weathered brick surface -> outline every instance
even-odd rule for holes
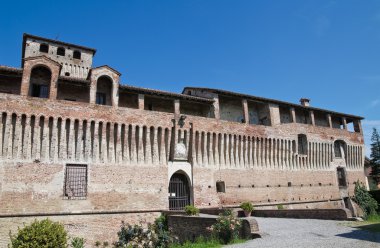
[[[67,214],[65,221],[89,221],[88,228],[99,219],[105,218],[101,211],[129,211],[144,210],[154,212],[169,209],[168,189],[170,178],[175,172],[184,173],[190,182],[191,203],[199,207],[237,206],[243,201],[251,201],[259,208],[273,208],[280,203],[292,208],[327,208],[342,207],[342,198],[353,196],[354,182],[367,183],[363,172],[364,154],[364,140],[359,117],[266,99],[259,99],[209,90],[185,89],[184,95],[119,85],[120,73],[108,66],[86,69],[88,64],[91,68],[93,50],[87,50],[81,69],[67,78],[63,78],[64,73],[72,70],[53,54],[48,56],[35,53],[37,46],[33,41],[22,69],[0,68],[5,73],[0,82],[0,99],[0,216],[18,215],[21,221],[24,214],[49,215]],[[68,164],[87,165],[87,196],[82,200],[67,200],[64,194],[65,169]],[[31,97],[30,83],[37,82],[33,70],[41,66],[49,70],[49,99]],[[347,187],[338,187],[337,167],[343,168],[346,179]],[[96,92],[106,94],[106,106],[96,104]],[[218,180],[225,181],[226,193],[217,193],[215,185]],[[342,157],[334,154],[334,141],[340,141]],[[355,133],[347,130],[348,121],[354,123]],[[5,218],[3,222],[13,228],[10,224],[16,218]],[[18,78],[7,81],[6,73],[14,73],[8,78]],[[299,141],[299,135],[304,135],[307,141]],[[134,213],[125,216],[135,221]],[[85,214],[78,216],[69,216],[73,212]],[[59,47],[51,44],[53,53]],[[124,216],[115,214],[114,218],[118,220]],[[94,211],[99,215],[88,215]],[[125,94],[120,101],[119,94]]]

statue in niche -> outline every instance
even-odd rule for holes
[[[179,142],[176,144],[174,154],[174,160],[188,160],[188,158],[187,154],[188,154],[186,146],[182,137]]]

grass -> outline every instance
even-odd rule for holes
[[[217,248],[222,247],[218,240],[206,240],[203,238],[198,238],[194,243],[187,241],[181,245],[182,244],[179,244],[171,245],[170,248]]]
[[[219,248],[223,246],[219,241],[220,240],[214,239],[209,240],[202,238],[204,237],[200,237],[194,242],[187,241],[181,245],[182,244],[179,244],[171,245],[170,248]],[[243,239],[242,239],[235,239],[229,244],[234,244],[243,243],[247,241]]]
[[[373,215],[369,215],[365,221],[357,222],[348,222],[344,223],[344,225],[359,229],[364,230],[371,232],[380,233],[380,214],[377,214]]]

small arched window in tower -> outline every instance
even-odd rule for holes
[[[48,44],[42,43],[44,44],[40,44],[40,46],[39,51],[44,53],[48,53],[49,49],[49,48]]]
[[[81,52],[76,50],[73,52],[73,58],[76,59],[81,59]]]
[[[64,56],[65,56],[65,48],[61,47],[60,46],[57,50],[57,55]]]
[[[303,155],[307,155],[307,148],[308,144],[306,135],[304,134],[298,134],[298,154]]]

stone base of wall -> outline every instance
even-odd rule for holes
[[[144,212],[146,213],[106,214],[78,215],[70,215],[30,217],[12,217],[0,218],[0,247],[7,247],[10,241],[9,236],[9,230],[13,233],[17,233],[17,227],[22,227],[32,222],[36,219],[40,220],[48,218],[54,221],[58,221],[64,224],[66,230],[67,230],[70,237],[82,237],[86,239],[86,247],[94,247],[95,242],[98,241],[102,242],[106,241],[110,244],[117,240],[117,233],[120,229],[121,222],[124,221],[130,224],[141,224],[146,226],[149,223],[153,223],[155,219],[160,215],[160,212]]]
[[[351,211],[347,209],[295,209],[273,210],[254,210],[253,215],[257,217],[267,217],[284,218],[288,218],[311,219],[319,219],[342,220],[346,220],[352,217]]]

